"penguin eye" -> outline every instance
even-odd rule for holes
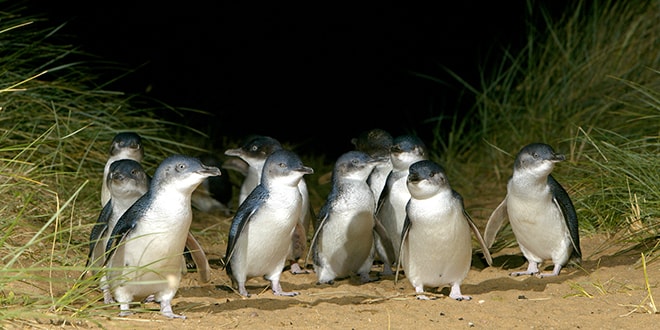
[[[279,163],[279,167],[282,168],[286,168],[286,164],[284,163]]]
[[[254,152],[258,150],[258,146],[254,145],[253,146],[252,145],[250,149],[252,149],[250,150]]]
[[[436,173],[431,172],[429,176],[429,177],[433,178],[436,174]]]
[[[186,169],[186,165],[182,163],[180,163],[176,165],[176,171],[180,172]]]
[[[535,152],[535,153],[532,154],[532,156],[533,158],[537,159],[541,156],[539,154]]]

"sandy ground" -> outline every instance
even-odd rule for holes
[[[438,299],[426,301],[416,299],[413,288],[402,273],[396,284],[394,276],[386,276],[375,282],[361,284],[357,278],[338,280],[332,285],[317,285],[315,273],[294,275],[285,270],[281,279],[284,291],[299,291],[300,295],[293,297],[275,297],[263,278],[250,279],[247,288],[252,296],[245,299],[230,288],[230,280],[219,266],[219,259],[224,255],[226,234],[231,218],[202,215],[196,217],[192,229],[204,247],[213,269],[210,283],[200,284],[195,273],[185,275],[173,305],[174,312],[184,314],[188,319],[168,319],[160,315],[157,303],[143,304],[146,311],[122,318],[117,317],[95,320],[105,328],[112,329],[150,328],[155,329],[294,328],[344,329],[482,328],[487,329],[517,328],[526,329],[655,329],[659,320],[657,314],[649,313],[651,301],[648,297],[660,297],[657,283],[660,278],[660,264],[656,261],[647,265],[651,296],[647,288],[639,250],[621,253],[621,247],[614,246],[605,251],[600,251],[606,239],[600,236],[582,237],[583,263],[582,268],[565,268],[559,277],[542,279],[528,276],[509,277],[509,271],[526,269],[526,264],[516,245],[494,253],[494,267],[484,267],[478,254],[473,254],[473,266],[461,287],[463,294],[472,295],[472,301],[458,301],[448,298],[449,287],[426,290]],[[381,268],[376,264],[372,269],[375,276]],[[95,328],[94,321],[81,326]]]

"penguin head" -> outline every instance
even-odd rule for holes
[[[409,167],[409,173],[407,179],[407,186],[411,196],[417,199],[425,199],[435,195],[440,191],[443,190],[451,189],[444,168],[440,165],[430,160],[422,160],[414,163]]]
[[[358,180],[366,181],[375,166],[385,162],[389,159],[384,157],[374,158],[362,151],[355,150],[344,153],[340,156],[335,163],[333,171],[333,178],[352,178]]]
[[[514,173],[517,171],[523,171],[538,176],[546,176],[551,173],[554,167],[555,163],[565,160],[565,156],[561,154],[556,153],[550,145],[542,143],[533,143],[523,147],[517,155],[514,164]]]
[[[416,161],[428,159],[426,146],[421,139],[413,135],[403,135],[395,138],[390,149],[390,154],[393,166],[393,168],[400,171],[407,170],[410,165]]]
[[[361,133],[357,138],[353,138],[351,142],[355,147],[356,150],[364,152],[373,157],[381,157],[385,156],[389,157],[390,152],[393,142],[393,138],[391,134],[384,130],[376,128]]]
[[[151,189],[174,189],[187,194],[191,194],[200,183],[207,177],[221,175],[220,169],[216,167],[204,165],[198,158],[177,154],[168,157],[162,161],[156,170],[151,185]]]
[[[109,152],[110,157],[123,158],[128,158],[140,162],[143,160],[144,155],[144,151],[140,135],[134,132],[123,132],[115,135],[112,141]]]
[[[268,186],[276,182],[286,184],[292,186],[297,186],[305,174],[314,174],[313,168],[305,166],[299,156],[295,153],[291,151],[283,149],[279,149],[269,155],[264,164],[261,180],[261,185]]]
[[[107,179],[107,185],[111,191],[111,195],[115,197],[128,198],[132,196],[141,196],[147,192],[149,184],[149,178],[139,162],[131,159],[121,159],[111,163]]]
[[[272,137],[260,135],[249,135],[239,148],[229,149],[225,151],[225,155],[239,157],[251,166],[255,166],[255,163],[263,163],[267,158],[270,155],[275,151],[283,148],[280,142]]]

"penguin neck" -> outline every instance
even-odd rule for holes
[[[508,188],[510,192],[516,195],[521,196],[529,196],[531,197],[546,193],[550,190],[549,189],[547,184],[548,180],[548,176],[546,175],[539,176],[528,173],[514,173],[509,183]]]

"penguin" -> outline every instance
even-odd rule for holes
[[[374,168],[367,181],[374,195],[375,201],[377,202],[384,187],[388,176],[393,168],[392,162],[390,156],[390,150],[393,144],[393,138],[390,133],[382,129],[376,128],[360,133],[358,137],[351,139],[351,143],[355,146],[355,150],[365,152],[373,158],[385,158],[386,160]]]
[[[269,136],[257,135],[250,135],[245,140],[241,147],[232,149],[226,149],[225,155],[238,157],[247,164],[247,173],[242,183],[238,201],[240,205],[260,182],[263,169],[267,157],[275,151],[283,149],[281,143],[277,140]],[[288,259],[290,267],[291,274],[305,274],[309,272],[304,270],[298,263],[307,248],[307,237],[313,216],[313,212],[309,200],[309,194],[305,178],[303,177],[299,182],[298,186],[303,198],[303,211],[300,216],[299,222],[296,227],[294,236],[292,238],[292,247],[291,254]],[[240,165],[231,167],[241,168]]]
[[[111,197],[110,191],[107,185],[107,177],[110,169],[110,165],[115,161],[121,159],[131,159],[136,161],[139,163],[144,159],[144,151],[140,134],[133,132],[120,132],[115,135],[112,140],[107,161],[104,168],[101,192],[101,207],[105,206],[108,201]]]
[[[375,216],[375,202],[373,194],[366,180],[375,167],[386,161],[381,159],[375,159],[363,152],[354,150],[342,154],[336,161],[333,169],[331,190],[324,204],[320,210],[317,220],[316,229],[311,245],[314,269],[317,275],[317,284],[333,284],[336,278],[345,278],[355,274],[359,275],[362,283],[378,280],[370,276],[371,267],[373,263],[375,250],[374,242]]]
[[[379,256],[383,262],[383,274],[393,274],[391,265],[395,263],[398,258],[398,248],[401,243],[401,235],[406,214],[405,208],[407,203],[410,198],[410,193],[406,185],[409,166],[418,161],[428,159],[427,148],[421,139],[414,135],[400,135],[395,138],[390,149],[390,156],[393,168],[388,175],[384,188],[380,195],[376,212],[376,218],[384,228],[386,233],[385,235],[378,235],[377,247],[379,247]],[[394,247],[392,252],[383,247],[390,246]]]
[[[102,266],[105,258],[105,248],[108,238],[119,218],[137,199],[147,192],[150,183],[150,179],[145,172],[140,163],[131,159],[121,159],[111,163],[106,180],[106,185],[110,193],[111,197],[103,208],[90,234],[90,247],[86,267],[91,269],[91,275],[97,274]],[[115,302],[108,288],[104,275],[100,280],[101,284],[100,286],[104,295],[104,303],[109,304]]]
[[[225,269],[232,282],[233,287],[238,289],[239,294],[246,297],[250,296],[245,286],[246,280],[250,277],[263,276],[270,281],[273,294],[280,296],[296,296],[299,292],[286,292],[281,289],[280,277],[292,247],[291,240],[303,209],[303,197],[299,189],[299,183],[304,175],[314,173],[313,169],[304,165],[298,155],[289,150],[279,149],[268,156],[264,164],[260,182],[240,205],[231,223],[224,263]]]
[[[181,278],[186,269],[183,255],[184,247],[198,242],[190,242],[189,230],[192,219],[191,194],[206,177],[222,175],[219,168],[203,165],[199,159],[188,156],[175,154],[164,159],[157,168],[153,177],[148,191],[126,210],[113,229],[106,246],[107,255],[104,265],[109,286],[114,298],[120,305],[120,316],[132,315],[129,306],[136,298],[153,296],[153,300],[160,303],[160,313],[169,318],[186,318],[182,315],[176,314],[172,311],[171,302],[179,287]]]
[[[410,165],[406,184],[411,196],[406,205],[406,214],[401,238],[395,283],[398,279],[399,268],[402,267],[409,282],[415,288],[417,299],[426,300],[431,299],[423,294],[425,287],[451,286],[450,297],[456,300],[470,300],[472,296],[462,295],[460,285],[467,275],[471,265],[472,253],[472,232],[480,244],[488,265],[492,265],[492,258],[479,230],[465,209],[462,196],[451,187],[443,167],[430,160],[421,160]]]
[[[516,238],[519,248],[528,262],[527,271],[511,272],[510,276],[535,275],[540,278],[559,275],[562,268],[570,262],[581,264],[581,255],[578,220],[576,212],[568,193],[551,174],[555,164],[565,160],[565,155],[556,153],[550,145],[543,143],[531,143],[520,150],[515,159],[512,177],[508,180],[506,196],[489,217],[483,236],[488,247],[492,245],[499,229],[507,218]],[[539,265],[545,260],[551,260],[554,266],[552,273],[540,272]]]

